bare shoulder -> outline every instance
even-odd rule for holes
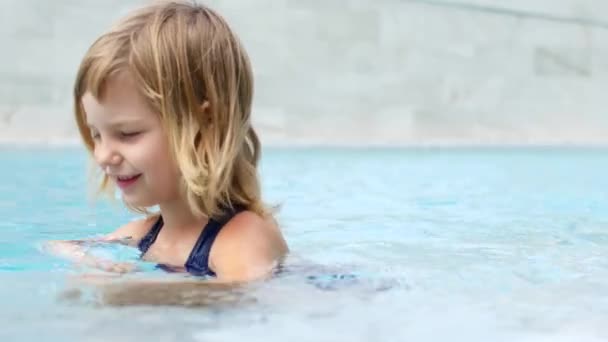
[[[263,217],[250,211],[245,211],[236,215],[223,227],[218,236],[214,245],[218,245],[219,249],[224,249],[237,248],[241,250],[247,246],[251,246],[254,251],[273,254],[277,256],[281,256],[287,252],[287,245],[283,236],[275,220],[271,217]]]
[[[120,227],[113,232],[107,235],[105,238],[113,240],[128,239],[135,245],[151,228],[154,223],[158,218],[157,214],[149,217],[132,221]]]
[[[288,247],[276,221],[271,217],[264,217],[249,211],[244,211],[232,218],[220,231],[210,252],[209,262],[211,267],[220,278],[228,278],[234,280],[249,280],[261,277],[268,273],[288,252]]]

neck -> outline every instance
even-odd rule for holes
[[[159,205],[160,210],[163,220],[163,228],[167,233],[172,232],[179,232],[181,233],[192,230],[199,231],[204,224],[208,221],[208,218],[196,216],[190,209],[186,201],[182,200],[175,200],[175,201],[163,203]]]

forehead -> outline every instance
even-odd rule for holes
[[[81,99],[87,122],[92,125],[102,124],[108,122],[143,120],[151,120],[158,117],[150,108],[145,99],[139,92],[133,79],[126,73],[121,73],[109,78],[104,84],[103,91],[99,97],[95,97],[91,92],[87,91]]]

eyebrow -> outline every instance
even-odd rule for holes
[[[142,120],[136,119],[135,120],[131,120],[119,121],[108,124],[108,127],[111,128],[118,128],[129,125],[134,124],[141,124],[142,122]],[[97,128],[95,126],[88,122],[87,123],[87,127],[91,129],[93,128]]]

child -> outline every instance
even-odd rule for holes
[[[250,121],[253,90],[252,70],[244,48],[222,17],[207,7],[195,3],[171,1],[148,6],[132,13],[95,41],[83,58],[74,87],[75,117],[82,139],[103,172],[102,189],[112,192],[114,183],[121,189],[123,201],[130,209],[149,214],[147,218],[126,224],[102,239],[109,241],[123,241],[141,250],[142,259],[156,263],[167,271],[183,271],[200,276],[214,276],[220,281],[239,282],[262,278],[270,274],[288,252],[288,247],[270,212],[262,203],[257,168],[261,145]],[[87,254],[77,241],[63,241],[50,244],[53,251],[72,260],[116,272],[130,272],[132,265],[101,260]],[[157,205],[161,212],[153,216],[146,210]]]

